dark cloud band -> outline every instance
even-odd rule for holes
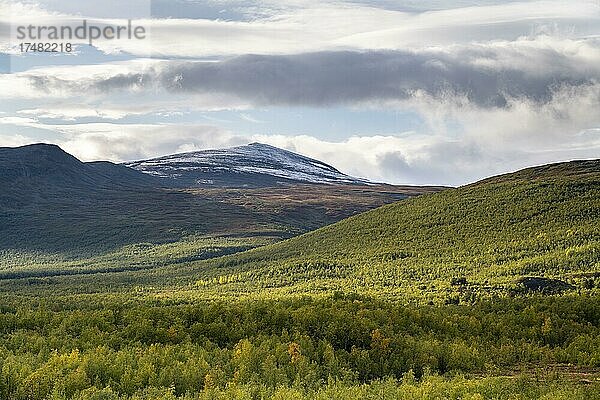
[[[533,51],[529,54],[533,70],[495,64],[499,58],[521,61],[523,55],[509,51],[505,54],[485,48],[469,48],[452,53],[432,52],[325,52],[284,56],[246,55],[215,63],[188,63],[169,65],[159,73],[158,78],[163,86],[175,91],[215,92],[235,95],[259,105],[307,105],[320,106],[362,102],[404,100],[423,95],[443,100],[458,96],[480,107],[505,107],[511,98],[543,103],[549,102],[557,89],[590,85],[599,79],[598,70],[580,74],[577,62],[558,52],[549,50]],[[552,64],[545,64],[544,60],[552,60]]]
[[[270,105],[295,106],[324,106],[407,100],[421,95],[442,101],[452,101],[459,98],[481,108],[505,108],[513,99],[543,104],[549,102],[557,91],[567,88],[591,87],[600,82],[600,67],[581,65],[580,58],[556,50],[535,48],[521,49],[486,46],[460,47],[451,51],[376,51],[356,52],[346,51],[309,53],[293,55],[246,55],[215,62],[164,62],[150,71],[118,75],[91,82],[87,88],[103,91],[132,88],[139,89],[157,85],[172,92],[222,94],[233,96],[257,106]],[[58,82],[49,82],[47,78],[38,83],[45,88],[54,87]]]

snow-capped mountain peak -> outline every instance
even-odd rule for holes
[[[368,181],[346,175],[326,163],[286,150],[262,143],[252,143],[247,145],[223,149],[197,151],[160,157],[152,159],[126,163],[125,165],[136,170],[175,182],[179,186],[259,187],[290,183],[349,184],[368,184]]]

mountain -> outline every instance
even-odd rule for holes
[[[61,186],[65,185],[90,188],[120,186],[141,186],[157,184],[157,180],[144,174],[117,164],[104,161],[84,163],[64,151],[59,146],[48,144],[34,144],[15,148],[5,147],[0,147],[0,167],[2,171],[0,178],[0,183],[14,185],[40,183],[56,186]]]
[[[258,143],[253,143],[248,145],[235,147],[227,149],[207,150],[171,155],[152,159],[126,163],[126,166],[153,176],[163,178],[164,181],[185,187],[263,187],[294,183],[335,184],[355,184],[362,185],[369,184],[369,181],[345,175],[333,167],[320,161],[269,145]]]
[[[71,257],[78,258],[115,251],[124,246],[138,244],[163,245],[202,235],[225,237],[247,237],[249,245],[233,245],[231,249],[247,248],[300,234],[375,207],[409,197],[442,189],[431,187],[406,187],[373,184],[362,185],[320,162],[302,157],[264,145],[252,145],[240,150],[213,151],[208,153],[229,155],[210,159],[213,170],[231,171],[234,165],[240,168],[259,165],[259,154],[265,164],[297,172],[304,168],[306,176],[318,177],[337,184],[323,185],[288,179],[285,186],[278,185],[279,179],[262,173],[233,173],[239,187],[177,187],[190,181],[176,177],[164,179],[128,167],[107,162],[82,162],[55,145],[37,144],[14,148],[0,148],[0,251],[53,254],[67,254]],[[164,171],[170,171],[175,165],[168,161],[161,167],[157,160],[151,165]],[[188,242],[184,259],[196,250]],[[181,156],[169,156],[168,160],[181,159]],[[227,178],[230,185],[235,180]],[[262,186],[270,183],[276,186]]]
[[[414,198],[377,208],[303,235],[265,247],[193,265],[190,269],[179,273],[198,280],[204,290],[211,288],[222,293],[239,290],[274,290],[293,293],[340,290],[434,299],[441,297],[451,301],[466,300],[483,295],[505,295],[516,290],[537,290],[527,282],[550,282],[554,288],[580,288],[600,284],[600,160],[587,160],[541,166],[487,179],[470,185]]]
[[[15,208],[38,201],[43,197],[75,190],[83,190],[94,191],[138,187],[157,186],[161,184],[157,179],[126,167],[108,162],[97,162],[85,163],[65,152],[57,146],[46,144],[35,144],[13,148],[0,147],[0,189],[0,204],[6,207]]]

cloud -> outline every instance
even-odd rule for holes
[[[462,2],[447,2],[448,6],[437,9],[431,5],[414,8],[414,2],[397,2],[395,7],[386,7],[378,2],[348,2],[331,0],[318,2],[300,1],[258,1],[251,5],[233,4],[237,12],[228,19],[209,13],[210,19],[202,16],[207,5],[188,3],[191,17],[151,18],[150,2],[142,2],[131,7],[138,15],[135,21],[148,30],[148,40],[98,40],[95,45],[106,54],[124,52],[138,56],[171,57],[201,57],[230,56],[240,54],[284,54],[332,50],[383,49],[395,50],[410,47],[440,46],[490,40],[513,40],[525,36],[547,34],[576,38],[597,35],[600,18],[600,7],[596,1],[567,2],[563,1],[529,1],[469,6]],[[75,8],[84,13],[79,15],[70,10],[54,11],[51,3],[45,7],[27,2],[13,2],[0,23],[11,23],[15,26],[33,23],[40,25],[77,26],[84,17],[92,24],[99,26],[122,24],[129,15],[123,7],[113,7],[115,18],[100,18],[107,12],[97,12],[98,7],[80,6]]]
[[[55,134],[53,139],[45,140],[59,145],[66,151],[85,161],[100,160],[106,160],[117,162],[149,158],[167,154],[171,154],[201,149],[227,147],[247,143],[247,139],[233,134],[221,128],[209,125],[191,124],[129,124],[107,123],[51,124],[45,124],[29,118],[0,118],[0,124],[13,124],[15,128],[33,126]],[[39,142],[39,139],[21,134],[0,134],[0,145],[11,146]]]
[[[459,140],[453,140],[441,135],[418,135],[407,133],[402,135],[386,136],[356,136],[340,141],[327,141],[311,136],[254,135],[251,139],[277,146],[328,162],[343,172],[377,181],[401,184],[416,184],[461,185],[494,175],[517,170],[529,166],[576,159],[595,158],[600,154],[600,129],[579,132],[579,143],[555,147],[549,150],[540,148],[533,143],[528,147],[506,148],[495,148],[484,141],[466,137]]]
[[[16,111],[21,116],[29,116],[38,118],[68,121],[79,121],[83,118],[93,118],[99,120],[120,120],[130,117],[138,117],[159,116],[167,118],[194,112],[209,112],[225,110],[244,110],[248,108],[248,104],[226,96],[194,94],[182,96],[172,95],[156,96],[140,94],[136,95],[122,96],[122,98],[110,97],[105,98],[90,96],[83,98],[64,98],[59,101],[45,102],[34,108],[22,108]]]
[[[443,100],[453,97],[461,98],[480,107],[505,107],[510,99],[523,99],[543,103],[550,101],[555,91],[565,87],[594,85],[600,78],[600,47],[581,43],[572,54],[557,48],[542,47],[537,43],[522,42],[517,45],[479,45],[457,48],[451,53],[444,51],[406,51],[328,52],[283,56],[262,56],[250,55],[237,57],[216,63],[174,63],[162,64],[151,80],[158,80],[163,87],[175,92],[222,93],[246,99],[256,105],[319,106],[373,102],[399,101],[425,96]],[[111,87],[131,85],[139,76],[119,76],[119,83],[111,82]],[[106,85],[105,81],[96,85]]]
[[[600,42],[592,40],[582,41],[558,40],[541,36],[535,40],[481,44],[415,51],[346,51],[310,53],[280,56],[244,55],[216,62],[178,62],[121,63],[105,67],[102,73],[93,73],[97,67],[86,66],[69,74],[61,68],[28,71],[0,81],[16,80],[14,86],[22,87],[22,81],[27,80],[26,91],[32,91],[31,86],[54,96],[78,95],[82,93],[97,96],[119,93],[154,95],[161,90],[168,95],[188,95],[209,96],[258,107],[265,106],[290,106],[379,105],[430,98],[442,102],[464,103],[481,108],[506,108],[511,101],[517,100],[547,103],[558,93],[570,88],[595,87],[600,81]]]
[[[21,135],[15,134],[17,135],[0,135],[0,147],[16,147],[26,145],[32,143],[32,138]]]
[[[179,153],[201,149],[227,147],[244,143],[244,139],[218,127],[203,125],[185,125],[118,124],[94,123],[62,126],[55,130],[62,133],[64,138],[61,143],[65,150],[69,151],[85,160],[105,159],[117,162],[149,158],[167,154]]]
[[[478,173],[491,171],[488,164],[482,171],[482,158],[481,149],[474,145],[450,140],[440,136],[433,136],[405,134],[393,136],[356,136],[340,141],[326,141],[310,136],[271,136],[265,135],[253,136],[254,140],[267,143],[306,155],[329,163],[343,172],[377,181],[404,184],[442,184],[451,185],[464,183],[477,178]],[[479,172],[473,171],[475,166],[479,167]]]

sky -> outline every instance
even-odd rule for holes
[[[236,146],[254,142],[266,143],[322,160],[349,174],[388,183],[461,185],[492,175],[546,163],[600,157],[600,0],[587,1],[411,0],[276,0],[148,0],[85,2],[78,0],[0,1],[0,146],[18,146],[37,142],[54,143],[84,161],[99,160],[123,162],[188,151]],[[82,22],[99,27],[128,25],[144,27],[144,39],[76,39],[24,40],[17,35],[19,26],[80,26]],[[19,45],[26,41],[72,43],[72,52],[52,53],[22,52]]]

